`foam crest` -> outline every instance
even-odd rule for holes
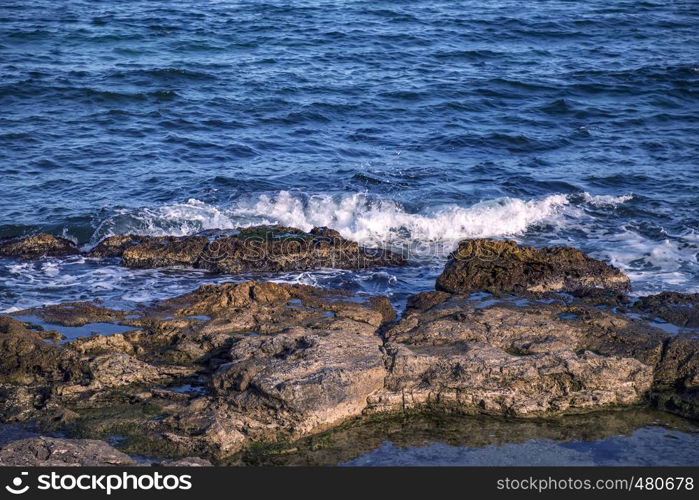
[[[585,202],[596,207],[615,207],[620,204],[624,203],[633,199],[633,194],[628,194],[619,196],[607,195],[592,195],[586,192],[582,195]]]
[[[286,192],[280,192],[276,197],[263,196],[249,205],[242,204],[232,209],[232,214],[241,217],[266,214],[265,218],[286,225],[308,230],[315,226],[327,226],[338,230],[343,236],[364,243],[385,243],[394,244],[409,241],[431,242],[442,241],[454,241],[465,238],[494,237],[521,234],[529,227],[555,215],[559,209],[569,203],[564,195],[554,195],[538,200],[527,201],[515,198],[505,198],[487,201],[468,207],[449,206],[425,213],[408,213],[398,204],[390,200],[374,200],[363,194],[354,194],[337,197],[326,195],[315,195],[304,199]]]
[[[237,200],[228,208],[219,208],[192,198],[185,203],[119,214],[98,229],[98,238],[111,234],[132,232],[153,235],[185,235],[208,229],[229,228],[259,224],[279,224],[309,230],[315,226],[327,226],[337,230],[345,237],[364,244],[387,245],[398,245],[416,242],[454,242],[466,238],[489,238],[519,235],[534,225],[554,220],[570,202],[565,195],[551,195],[541,199],[527,200],[516,198],[503,198],[485,201],[468,207],[447,206],[420,213],[409,213],[399,204],[392,200],[373,198],[363,193],[336,195],[306,195],[282,191],[273,195],[261,195],[254,198]]]

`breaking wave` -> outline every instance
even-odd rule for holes
[[[249,199],[239,199],[226,208],[214,206],[195,199],[190,199],[184,203],[166,205],[158,208],[145,208],[134,211],[122,210],[103,222],[96,231],[95,240],[111,234],[185,235],[208,229],[227,229],[258,224],[279,224],[309,230],[315,226],[327,226],[337,230],[345,237],[364,244],[383,245],[398,245],[419,242],[454,242],[466,238],[493,238],[519,235],[538,224],[555,223],[570,204],[569,196],[556,194],[537,199],[502,198],[480,202],[469,207],[445,206],[420,213],[410,213],[394,200],[373,198],[363,193],[336,195],[317,194],[309,195],[281,191],[272,195],[265,194]]]

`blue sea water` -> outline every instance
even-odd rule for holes
[[[699,9],[695,1],[390,1],[222,1],[4,0],[0,5],[0,238],[47,230],[87,246],[112,233],[189,234],[203,229],[272,222],[305,228],[326,224],[365,244],[410,248],[415,266],[398,270],[299,273],[273,278],[387,294],[399,301],[410,293],[430,289],[455,241],[468,237],[508,237],[530,244],[571,244],[619,266],[631,276],[636,293],[699,290],[699,36]],[[66,300],[104,299],[109,304],[127,305],[190,290],[204,281],[226,280],[187,270],[128,270],[75,258],[66,260],[3,261],[0,266],[0,311]]]

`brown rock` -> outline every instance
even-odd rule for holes
[[[60,257],[79,254],[80,252],[73,242],[64,238],[45,233],[42,233],[37,235],[7,240],[0,241],[0,256],[17,257],[27,259],[34,259],[42,257]]]
[[[520,416],[537,416],[580,412],[607,407],[640,403],[652,387],[654,366],[660,361],[667,335],[643,322],[592,307],[581,302],[570,304],[507,299],[474,300],[467,296],[429,292],[411,298],[402,320],[387,332],[390,374],[386,382],[386,389],[373,403],[378,410],[399,406],[446,405],[461,411]]]
[[[0,390],[0,396],[19,409],[13,412],[0,403],[0,418],[21,421],[36,419],[43,411],[54,425],[70,423],[86,436],[125,435],[128,453],[163,456],[200,456],[217,460],[246,449],[253,443],[271,443],[308,436],[369,412],[424,407],[441,412],[470,413],[519,417],[547,417],[652,402],[665,409],[692,416],[697,378],[696,342],[689,336],[673,336],[634,316],[590,305],[590,301],[530,293],[495,298],[431,291],[411,297],[403,317],[395,324],[395,313],[387,299],[307,286],[252,281],[203,286],[193,292],[140,309],[138,316],[125,321],[138,329],[114,336],[83,339],[58,346],[45,342],[19,322],[0,316],[0,338],[18,338],[32,349],[51,349],[46,354],[0,358],[0,374],[21,374]],[[86,311],[76,307],[75,320],[85,317]],[[61,358],[76,364],[56,365]],[[20,351],[10,343],[9,352]],[[56,308],[62,314],[72,308]],[[61,321],[72,322],[69,313]]]
[[[689,294],[674,292],[664,292],[659,294],[642,297],[635,303],[632,309],[635,311],[651,317],[655,316],[680,327],[685,328],[699,328],[699,293]]]
[[[411,297],[401,321],[386,333],[390,341],[402,343],[436,345],[457,342],[484,342],[509,352],[523,355],[561,350],[589,350],[607,356],[631,357],[650,365],[656,365],[660,360],[668,334],[651,326],[647,322],[591,306],[581,301],[567,303],[559,300],[555,302],[522,299],[518,296],[498,299],[491,297],[483,300],[473,299],[465,295],[450,295],[439,292],[425,292]]]
[[[154,384],[166,378],[161,370],[134,357],[123,353],[109,353],[96,356],[88,362],[91,374],[90,388],[95,389],[101,389],[109,387],[117,387],[134,384]]]
[[[47,342],[36,333],[29,330],[20,322],[9,317],[0,315],[0,375],[0,379],[6,382],[20,384],[31,384],[73,382],[83,380],[87,370],[85,365],[76,354],[61,347]]]
[[[454,293],[481,290],[497,292],[565,292],[577,295],[585,295],[601,291],[622,294],[629,290],[629,279],[619,270],[603,262],[590,258],[578,250],[570,247],[551,247],[545,248],[521,247],[512,241],[478,240],[463,240],[456,251],[452,253],[444,270],[437,280],[436,286],[437,290]]]
[[[492,345],[478,342],[467,342],[434,346],[390,344],[387,349],[390,359],[390,374],[386,382],[386,390],[371,401],[376,410],[393,410],[424,406],[436,406],[468,413],[478,413],[522,417],[539,417],[582,412],[624,405],[639,404],[652,382],[652,369],[631,358],[603,357],[587,351],[575,352],[568,350],[522,356],[514,355]]]
[[[326,267],[349,269],[357,269],[370,267],[403,265],[407,263],[403,257],[386,250],[364,248],[341,237],[338,232],[328,228],[315,228],[307,233],[295,228],[274,225],[243,228],[233,231],[208,231],[200,235],[179,237],[171,236],[163,237],[120,235],[107,237],[86,255],[93,257],[122,257],[123,266],[138,268],[147,268],[173,266],[189,266],[208,270],[213,272],[234,274],[243,272],[308,270]]]
[[[308,433],[325,428],[361,414],[367,403],[367,398],[382,388],[386,374],[380,349],[381,340],[370,332],[364,335],[342,331],[313,331],[297,328],[293,332],[278,334],[271,337],[247,337],[237,342],[230,350],[231,362],[220,367],[213,378],[214,389],[219,394],[247,416],[263,422],[273,422],[282,431],[291,431],[297,435]]]
[[[122,251],[122,265],[133,268],[152,268],[174,266],[194,266],[198,261],[202,252],[208,243],[207,237],[196,236],[182,237],[168,236],[164,237],[143,237],[138,244],[128,246]]]
[[[126,249],[132,246],[139,244],[143,238],[136,235],[114,235],[101,240],[98,244],[87,253],[87,257],[98,258],[112,258],[121,257]]]
[[[359,415],[365,409],[367,397],[382,388],[386,372],[378,329],[396,316],[386,298],[359,297],[342,290],[329,291],[302,285],[251,282],[202,287],[192,293],[159,303],[129,321],[140,329],[121,335],[91,337],[52,347],[80,358],[84,371],[83,378],[51,385],[48,399],[38,391],[10,395],[27,411],[11,413],[14,420],[32,419],[52,405],[51,422],[56,422],[69,413],[74,425],[94,437],[131,430],[128,445],[136,453],[189,456],[228,455],[256,441],[306,435]],[[20,322],[7,323],[25,335],[30,333]],[[83,313],[76,309],[76,320]]]
[[[106,308],[90,302],[72,302],[27,309],[13,313],[14,315],[23,316],[31,315],[36,316],[48,323],[57,324],[70,327],[77,327],[92,323],[103,322],[115,322],[125,319],[126,313],[124,312]]]
[[[130,466],[137,465],[136,461],[127,455],[113,448],[103,441],[83,439],[63,439],[44,437],[37,437],[10,442],[0,449],[0,466],[11,466],[32,467],[45,466]]]

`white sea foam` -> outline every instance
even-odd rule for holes
[[[592,195],[586,192],[582,194],[585,202],[597,207],[614,207],[633,199],[633,194],[629,194],[617,196],[609,195]]]
[[[395,201],[373,198],[363,193],[336,195],[305,195],[282,191],[273,195],[261,195],[254,198],[238,200],[227,208],[217,207],[192,198],[184,203],[120,214],[105,222],[98,232],[98,238],[110,234],[130,232],[153,235],[178,235],[191,234],[202,230],[219,228],[226,229],[257,224],[280,224],[308,230],[315,226],[327,226],[337,230],[345,237],[366,244],[403,244],[415,242],[455,242],[464,238],[477,238],[515,236],[538,224],[554,221],[570,203],[567,196],[558,194],[536,199],[503,198],[485,201],[468,207],[445,206],[420,213],[410,213]]]
[[[635,282],[652,282],[659,286],[658,290],[663,288],[660,284],[678,286],[683,286],[686,292],[698,291],[696,287],[686,287],[687,278],[699,271],[699,248],[696,243],[684,238],[669,238],[659,241],[650,239],[629,228],[622,227],[618,233],[613,235],[607,234],[604,240],[600,242],[600,246],[604,245],[605,249],[601,257],[620,268]]]

